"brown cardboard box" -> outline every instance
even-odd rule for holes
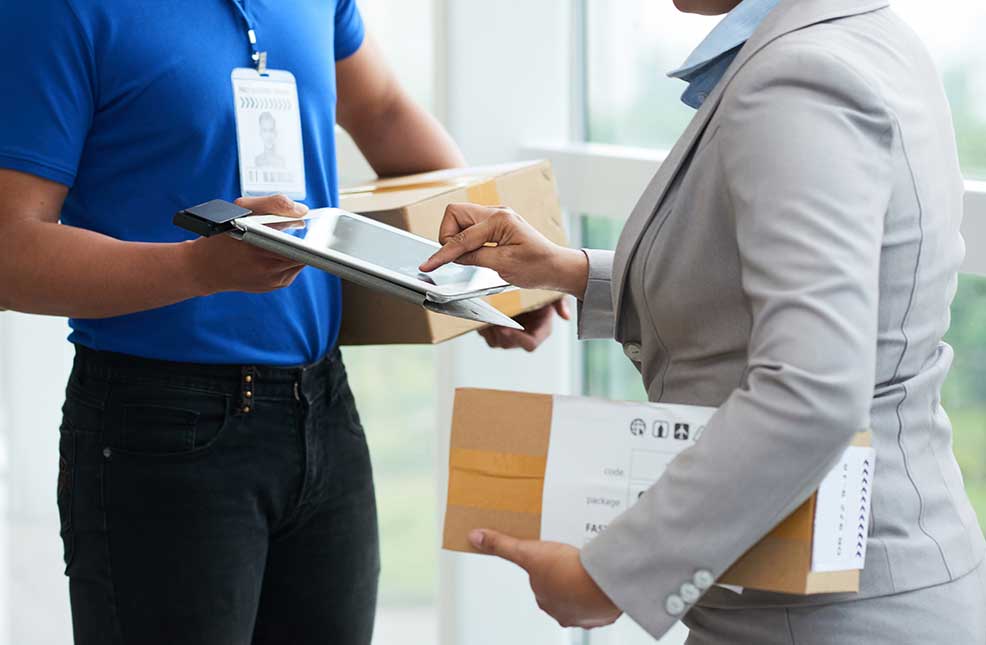
[[[552,418],[558,396],[475,389],[457,389],[455,398],[450,446],[449,482],[443,541],[444,548],[464,552],[475,552],[465,536],[473,528],[491,528],[520,538],[540,539],[542,500]],[[812,557],[816,526],[816,493],[744,555],[719,579],[719,583],[770,591],[798,594],[858,591],[859,569],[820,572],[812,570]],[[616,407],[627,404],[594,399],[579,399],[595,405]],[[870,434],[859,434],[853,445],[870,446]]]
[[[429,239],[436,240],[446,205],[457,202],[510,206],[555,243],[568,244],[554,178],[549,161],[534,161],[483,167],[450,170],[382,180],[368,184],[343,188],[340,192],[340,208],[364,215]],[[343,318],[340,340],[341,345],[397,344],[432,344],[444,341],[482,327],[480,323],[442,315],[377,293],[344,281],[343,286]],[[512,317],[558,300],[562,296],[551,291],[515,290],[485,298],[488,302],[507,315]]]

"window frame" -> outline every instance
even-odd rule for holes
[[[668,150],[661,150],[578,142],[570,143],[532,145],[524,149],[525,156],[545,158],[551,161],[555,172],[563,207],[571,212],[586,213],[624,220],[628,217],[641,193],[667,156]],[[965,180],[965,212],[961,230],[966,241],[986,239],[986,181]],[[986,246],[967,244],[966,255],[960,272],[986,277]]]

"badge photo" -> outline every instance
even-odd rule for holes
[[[236,68],[231,75],[236,121],[241,192],[245,197],[283,193],[294,199],[304,199],[306,195],[303,145],[297,87],[293,74],[283,70],[268,70],[262,75],[256,69]]]

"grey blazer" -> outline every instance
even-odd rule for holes
[[[952,349],[942,341],[965,245],[959,233],[963,190],[949,110],[937,72],[919,39],[879,0],[782,0],[745,46],[654,177],[628,221],[616,252],[589,251],[589,284],[578,318],[582,338],[616,338],[640,371],[651,401],[720,406],[698,444],[675,460],[647,494],[582,551],[583,564],[608,595],[654,637],[662,634],[693,604],[734,608],[838,602],[922,588],[962,577],[982,560],[986,546],[951,449],[951,425],[938,397],[952,360]],[[804,597],[748,591],[740,595],[708,584],[811,494],[856,431],[872,428],[877,456],[871,532],[860,594]]]

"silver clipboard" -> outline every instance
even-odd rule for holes
[[[521,325],[478,297],[440,303],[428,299],[425,293],[416,291],[383,278],[333,261],[319,255],[263,235],[237,229],[229,234],[247,243],[330,273],[350,282],[423,307],[437,313],[484,323],[522,330]]]

